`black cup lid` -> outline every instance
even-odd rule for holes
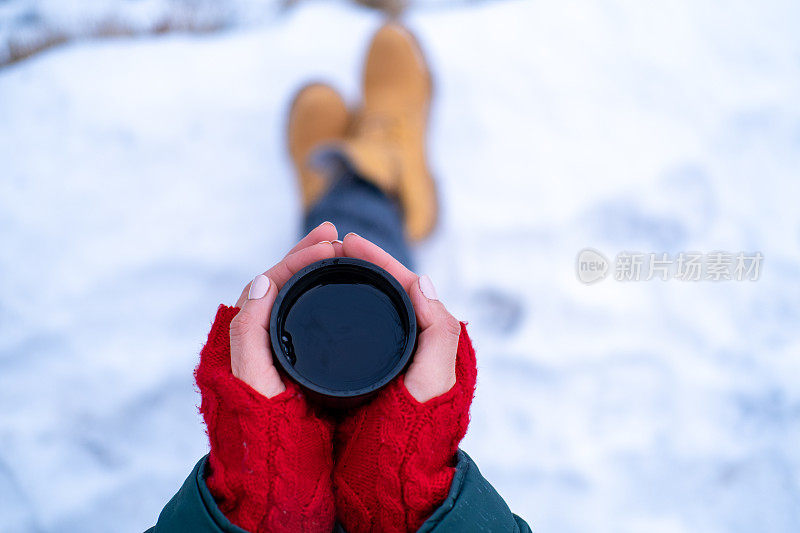
[[[277,363],[291,378],[304,387],[324,396],[343,398],[362,396],[378,390],[403,371],[409,362],[416,344],[417,328],[413,307],[406,292],[393,276],[373,263],[353,258],[330,258],[313,263],[296,273],[281,289],[273,306],[270,323],[270,338]]]

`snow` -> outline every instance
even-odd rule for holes
[[[431,275],[442,298],[457,316],[470,321],[481,370],[470,430],[463,446],[513,509],[540,531],[662,532],[797,531],[800,526],[800,337],[800,210],[800,44],[795,36],[800,7],[789,1],[725,3],[683,0],[671,2],[498,2],[412,10],[408,19],[427,51],[437,79],[429,147],[443,197],[442,224],[435,237],[417,249],[420,270]],[[140,531],[151,524],[207,447],[191,373],[218,303],[233,303],[245,282],[276,260],[298,236],[300,203],[282,141],[286,107],[295,89],[307,79],[331,80],[354,102],[364,44],[380,21],[375,12],[333,2],[303,2],[272,20],[216,34],[91,41],[65,45],[0,71],[0,531]],[[587,245],[613,257],[617,252],[761,251],[765,258],[761,279],[754,282],[577,282],[574,256]]]

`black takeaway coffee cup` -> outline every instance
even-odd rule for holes
[[[406,292],[393,276],[375,264],[355,258],[330,258],[313,263],[296,273],[281,289],[273,306],[270,323],[270,338],[277,363],[289,377],[302,386],[311,398],[330,407],[349,407],[363,402],[398,375],[408,366],[417,341],[417,325],[413,307]]]

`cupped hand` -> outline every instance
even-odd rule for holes
[[[440,301],[429,277],[415,274],[375,244],[355,234],[349,234],[343,239],[342,251],[345,256],[363,259],[382,267],[404,287],[414,306],[419,330],[416,351],[405,374],[385,387],[368,403],[348,413],[337,425],[333,479],[338,519],[348,531],[355,533],[378,531],[397,533],[417,530],[444,501],[451,487],[458,444],[465,434],[469,420],[469,410],[476,384],[476,358],[464,326],[450,314]]]
[[[419,276],[407,268],[388,253],[370,241],[354,233],[350,233],[343,239],[342,248],[343,255],[365,260],[375,264],[388,272],[404,287],[412,301],[420,330],[416,352],[404,378],[404,384],[408,391],[418,402],[422,403],[448,392],[456,382],[456,356],[461,330],[461,323],[449,313],[440,300],[428,275]]]
[[[334,256],[337,229],[328,221],[313,230],[276,265],[257,277],[244,289],[236,307],[220,306],[200,358],[195,374],[201,397],[200,409],[208,430],[210,450],[205,481],[220,509],[231,522],[250,532],[328,532],[333,529],[335,512],[332,482],[334,421],[315,411],[295,385],[283,382],[273,362],[268,331],[271,309],[279,290],[297,271],[316,261]]]
[[[285,391],[286,387],[273,363],[269,331],[269,324],[272,307],[279,291],[292,275],[311,263],[336,256],[342,245],[336,240],[338,236],[337,230],[331,222],[324,222],[299,241],[280,262],[262,274],[255,277],[244,289],[235,306],[240,309],[230,325],[231,372],[235,376],[266,397],[271,398]]]

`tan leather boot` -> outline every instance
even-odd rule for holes
[[[313,82],[299,90],[293,100],[288,121],[288,149],[296,169],[304,210],[310,208],[326,190],[328,183],[320,170],[313,167],[309,159],[312,152],[321,145],[342,140],[345,136],[349,125],[349,117],[346,105],[339,93],[328,85]]]
[[[437,218],[438,208],[434,181],[428,169],[425,154],[425,140],[429,107],[432,91],[431,76],[421,49],[413,35],[399,24],[389,23],[380,28],[372,40],[366,60],[363,75],[363,106],[358,112],[347,140],[343,145],[343,149],[356,169],[387,192],[398,196],[404,212],[406,235],[413,240],[419,240],[427,236],[434,228]]]

